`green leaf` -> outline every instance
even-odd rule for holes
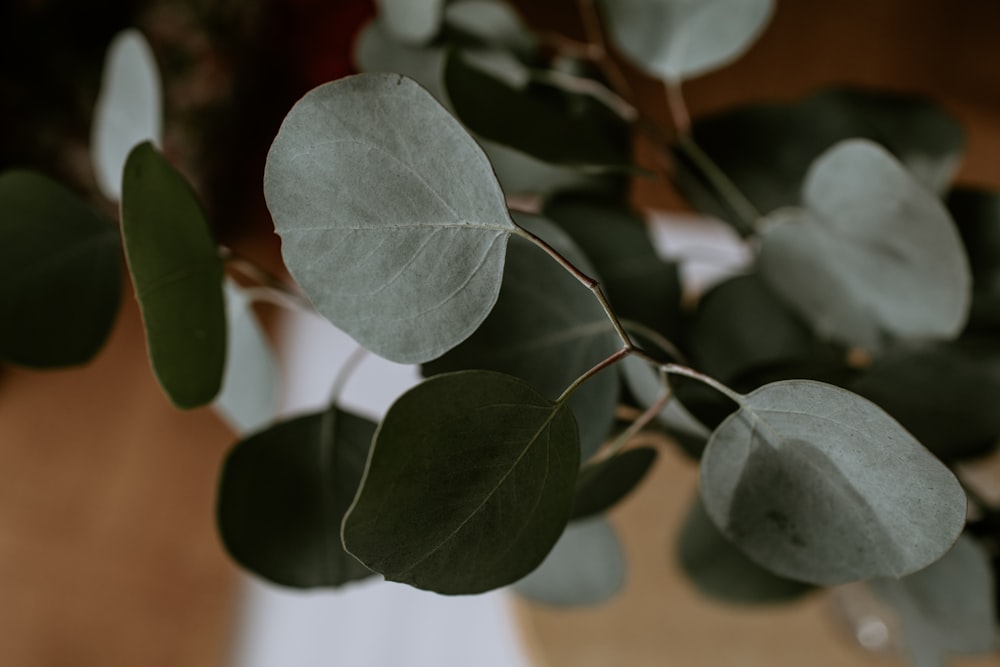
[[[997,617],[994,596],[994,583],[988,555],[983,547],[971,538],[962,535],[948,554],[925,569],[902,579],[880,579],[868,582],[873,591],[896,610],[902,625],[903,645],[913,666],[918,667],[944,664],[948,654],[986,654],[995,650]]]
[[[548,398],[555,399],[577,378],[621,348],[621,344],[603,309],[590,291],[534,244],[521,238],[514,238],[509,247],[499,299],[491,314],[470,338],[440,358],[423,366],[428,375],[467,369],[492,370],[521,378]],[[619,393],[619,383],[615,373],[609,370],[590,379],[572,394],[568,402],[579,426],[582,458],[586,460],[602,445],[612,426]],[[586,259],[563,232],[543,219],[518,216],[518,222],[547,241],[576,266],[587,273],[592,269]]]
[[[992,333],[1000,332],[1000,193],[968,188],[956,188],[948,194],[947,205],[957,225],[969,257],[973,282],[973,294],[968,326],[969,331]]]
[[[493,308],[500,286],[508,236],[515,228],[488,160],[470,136],[425,90],[404,76],[384,74],[362,74],[319,86],[297,102],[284,120],[268,155],[263,189],[282,244],[285,265],[320,313],[368,349],[397,363],[422,363],[443,354],[473,333]]]
[[[141,32],[135,29],[126,29],[116,35],[109,46],[103,70],[91,128],[91,155],[98,187],[109,200],[118,201],[121,195],[122,171],[129,152],[138,144],[147,140],[160,144],[163,132],[163,95],[159,72],[151,47]]]
[[[682,287],[677,263],[662,260],[655,250],[645,222],[634,212],[619,202],[591,195],[568,194],[548,199],[542,212],[564,229],[591,260],[605,293],[619,317],[638,322],[669,338],[680,335]]]
[[[537,39],[524,23],[515,9],[502,0],[462,0],[449,3],[445,8],[444,20],[447,25],[479,40],[482,44],[507,49],[524,56],[532,55],[537,47]]]
[[[1000,346],[995,339],[979,338],[940,343],[894,347],[878,358],[872,367],[850,386],[851,390],[875,402],[896,419],[933,453],[945,461],[984,455],[996,448],[1000,431]]]
[[[889,340],[912,338],[946,338],[956,335],[964,324],[970,304],[971,282],[969,265],[956,228],[941,202],[912,178],[885,150],[865,140],[849,140],[836,145],[813,163],[804,186],[803,199],[807,209],[782,209],[768,217],[757,265],[762,276],[784,300],[809,321],[818,334],[833,341],[877,351]]]
[[[579,520],[605,512],[629,495],[645,477],[655,461],[657,454],[656,449],[649,447],[638,447],[623,452],[609,459],[587,463],[581,470],[577,481],[572,520]]]
[[[569,410],[548,400],[520,379],[489,371],[466,371],[432,377],[400,397],[391,407],[378,430],[360,490],[343,523],[342,536],[347,549],[370,568],[391,580],[446,594],[479,593],[515,582],[537,567],[556,543],[569,518],[579,463],[579,445],[576,425]]]
[[[931,100],[917,95],[853,88],[835,88],[819,92],[792,104],[766,103],[743,106],[697,119],[692,128],[695,141],[760,212],[767,213],[784,206],[799,205],[803,183],[810,165],[824,152],[840,141],[855,138],[868,139],[881,145],[902,163],[917,181],[935,192],[942,192],[949,186],[959,164],[964,142],[961,124]],[[678,186],[697,208],[732,223],[737,221],[737,215],[690,171],[692,166],[681,151],[678,157]]]
[[[221,389],[214,406],[217,411],[237,434],[242,434],[257,430],[270,422],[274,417],[277,409],[279,396],[279,371],[270,345],[253,310],[253,304],[244,290],[231,280],[226,280],[224,284],[227,322],[227,349],[226,368]]]
[[[0,208],[3,212],[0,235],[0,358],[18,364],[41,368],[81,364],[90,360],[102,347],[114,323],[121,297],[121,245],[118,230],[65,188],[42,174],[24,170],[10,170],[0,174]]]
[[[725,535],[758,564],[783,577],[824,585],[883,576],[902,577],[929,565],[947,552],[965,525],[966,498],[954,475],[895,421],[874,404],[846,390],[814,381],[790,380],[767,385],[745,396],[743,406],[716,429],[703,455],[701,467],[701,493],[708,514]]]
[[[217,518],[220,534],[229,553],[244,567],[267,580],[286,586],[305,588],[339,586],[373,574],[344,550],[340,537],[341,521],[358,488],[375,428],[375,423],[336,408],[284,421],[239,442],[226,457],[218,490]]]
[[[696,77],[722,67],[739,58],[761,34],[769,21],[775,7],[772,0],[646,0],[600,0],[600,6],[606,19],[610,36],[620,51],[652,75],[676,82]]]
[[[798,599],[813,589],[811,585],[778,576],[756,564],[726,538],[711,521],[699,496],[696,496],[678,538],[678,558],[682,569],[702,593],[709,597],[730,603],[745,604],[779,603]]]
[[[445,0],[376,0],[380,16],[394,37],[405,43],[416,44],[426,43],[433,39],[440,28]]]
[[[223,264],[197,197],[185,179],[149,142],[133,148],[125,164],[122,189],[121,216],[126,257],[145,326],[148,351],[155,375],[172,402],[180,408],[192,408],[211,402],[220,391],[226,358],[226,316],[222,284]]]
[[[619,169],[631,169],[628,136],[624,122],[602,104],[542,83],[527,83],[531,76],[526,70],[521,74],[525,84],[516,87],[479,67],[462,51],[452,51],[447,57],[445,67],[445,85],[457,116],[470,130],[485,138],[517,149],[546,162],[577,166],[596,166]]]
[[[376,18],[363,27],[355,41],[353,58],[360,71],[371,73],[392,73],[401,74],[414,80],[424,88],[446,108],[450,108],[450,104],[445,93],[443,79],[445,49],[438,47],[409,45],[395,40],[385,22]]]
[[[568,525],[557,543],[539,567],[513,585],[513,589],[521,595],[535,602],[553,606],[571,606],[592,605],[607,601],[613,597],[623,588],[626,577],[625,555],[613,528],[605,519],[596,518]]]

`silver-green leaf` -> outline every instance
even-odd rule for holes
[[[422,44],[431,40],[437,33],[441,24],[445,0],[376,0],[380,15],[394,36],[402,42],[414,44]]]
[[[837,144],[814,161],[803,188],[803,209],[781,209],[770,216],[764,230],[758,264],[763,278],[823,336],[835,341],[877,351],[890,340],[904,338],[951,338],[962,329],[971,301],[971,270],[960,237],[945,207],[933,193],[925,189],[884,149],[867,140],[849,140]]]
[[[424,89],[408,78],[392,74],[362,74],[319,86],[296,103],[282,124],[267,158],[264,182],[265,197],[280,236],[286,266],[320,313],[371,351],[398,363],[418,363],[434,359],[469,336],[490,313],[499,292],[508,236],[515,228],[488,160],[471,137]]]
[[[925,567],[945,554],[961,532],[965,522],[966,496],[950,471],[886,413],[866,399],[832,385],[804,380],[790,380],[765,385],[744,397],[741,408],[726,419],[712,435],[701,463],[701,491],[707,512],[725,536],[760,565],[783,577],[824,585],[877,577],[901,577]]]

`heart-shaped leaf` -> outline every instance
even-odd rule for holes
[[[368,567],[389,579],[445,594],[471,594],[497,588],[521,579],[543,561],[565,528],[571,509],[579,460],[578,430],[569,410],[547,399],[518,378],[487,371],[465,371],[432,377],[400,397],[390,409],[377,432],[361,488],[345,518],[342,531],[345,547]]]
[[[252,303],[244,290],[231,280],[226,280],[224,284],[227,321],[227,362],[221,390],[215,402],[214,408],[238,434],[248,433],[262,427],[274,418],[278,403],[278,368],[270,345],[253,310]]]
[[[994,582],[988,554],[982,546],[971,538],[962,535],[948,554],[925,569],[901,579],[878,579],[868,583],[872,590],[895,609],[901,622],[905,650],[915,667],[943,665],[950,654],[984,654],[995,650],[997,644],[996,629],[997,618],[994,596]]]
[[[609,459],[590,462],[581,469],[577,482],[572,519],[577,520],[605,512],[631,493],[645,477],[655,461],[657,455],[656,450],[650,447],[638,447],[623,452]]]
[[[522,379],[546,396],[555,399],[577,378],[622,347],[603,309],[590,291],[542,251],[526,240],[515,237],[509,246],[500,296],[491,314],[470,338],[440,358],[423,366],[428,375],[467,369],[482,369],[502,372]],[[591,378],[571,395],[567,404],[572,410],[580,430],[581,455],[585,461],[603,444],[613,423],[619,392],[619,382],[614,372],[608,371]],[[590,273],[590,264],[564,233],[540,217],[518,216],[518,223],[542,237],[578,268]]]
[[[419,85],[400,75],[362,74],[319,86],[297,102],[284,120],[268,154],[263,186],[289,271],[322,315],[376,354],[401,363],[418,363],[434,359],[469,336],[491,312],[500,288],[508,235],[516,229],[508,214],[504,198],[486,156],[459,124]]]
[[[775,575],[750,559],[724,536],[710,519],[699,496],[696,496],[678,538],[678,555],[680,566],[701,592],[710,597],[731,603],[748,604],[778,603],[797,599],[814,588],[810,585]]]
[[[91,127],[91,153],[97,185],[109,200],[118,201],[121,195],[122,171],[129,152],[138,144],[147,140],[159,144],[163,134],[163,117],[162,85],[152,50],[142,33],[134,29],[126,29],[115,36],[108,49]]]
[[[121,214],[125,252],[144,323],[150,360],[157,379],[173,403],[180,408],[192,408],[211,402],[220,390],[225,365],[227,333],[223,286],[223,264],[197,197],[185,179],[149,142],[133,148],[125,164],[122,189]]]
[[[121,288],[121,244],[118,230],[65,188],[41,174],[24,170],[11,170],[0,174],[0,331],[0,359],[32,367],[51,367],[81,364],[91,359],[102,347],[112,327],[120,304]]]
[[[868,139],[881,145],[902,163],[914,178],[932,191],[941,192],[948,188],[957,169],[964,143],[962,128],[955,119],[931,100],[920,96],[856,88],[837,88],[823,91],[791,104],[769,103],[742,106],[697,119],[692,128],[695,141],[760,212],[767,213],[784,206],[799,205],[803,183],[810,165],[824,152],[840,141],[855,138]],[[735,224],[738,219],[735,212],[702,181],[687,159],[682,146],[678,146],[677,185],[697,208]]]
[[[422,44],[431,40],[437,33],[441,24],[445,0],[376,0],[380,16],[393,35],[402,42],[413,44]]]
[[[532,601],[554,606],[574,606],[598,604],[614,597],[623,588],[626,578],[626,562],[622,547],[612,526],[603,517],[569,524],[556,544],[540,566],[512,586],[516,592]]]
[[[827,151],[813,164],[805,182],[803,200],[807,209],[783,209],[771,215],[763,235],[758,267],[768,284],[812,325],[819,334],[835,341],[877,351],[891,339],[952,337],[962,329],[968,312],[971,292],[970,269],[960,237],[941,201],[912,178],[883,148],[864,140],[847,140]]]
[[[774,0],[616,0],[601,0],[600,5],[615,45],[627,56],[651,74],[669,81],[679,81],[696,77],[724,66],[740,57],[764,30],[773,12]]]
[[[236,561],[259,576],[281,585],[302,588],[338,586],[373,574],[344,550],[340,536],[341,521],[358,488],[375,428],[375,423],[336,408],[284,421],[240,441],[226,457],[218,490],[217,515],[219,531],[226,548]]]
[[[895,421],[873,403],[844,389],[804,379],[768,384],[745,396],[741,407],[714,431],[701,462],[701,494],[708,514],[725,535],[757,563],[780,576],[817,584],[832,584],[882,576],[902,577],[929,565],[946,553],[964,528],[966,498],[954,475]]]

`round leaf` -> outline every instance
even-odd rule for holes
[[[773,12],[774,0],[615,0],[601,0],[600,5],[606,18],[611,38],[622,52],[650,73],[669,81],[679,81],[696,77],[729,64],[743,54],[764,30]]]
[[[591,292],[545,253],[524,239],[514,238],[509,247],[500,296],[491,314],[470,338],[437,360],[424,365],[424,373],[433,374],[468,369],[493,370],[520,378],[549,398],[555,399],[577,378],[620,348],[621,344],[604,311]],[[614,372],[608,371],[593,377],[572,394],[567,404],[573,412],[580,430],[581,457],[585,460],[595,453],[604,442],[612,426],[619,393],[619,382]],[[565,234],[542,218],[517,217],[520,223],[543,238],[581,270],[590,272],[589,264]]]
[[[540,564],[562,533],[570,513],[579,460],[577,427],[569,410],[553,403],[519,379],[494,372],[466,371],[432,377],[395,401],[378,430],[360,491],[343,522],[342,538],[348,550],[371,569],[391,580],[446,594],[479,593],[515,582]]]
[[[701,592],[708,596],[725,602],[747,604],[777,603],[797,599],[814,588],[810,585],[778,576],[763,568],[750,559],[724,536],[710,519],[699,496],[696,497],[678,538],[678,554],[680,566]]]
[[[162,85],[152,49],[139,30],[127,29],[115,36],[108,49],[91,127],[91,152],[97,184],[108,199],[118,201],[121,195],[122,172],[127,156],[134,146],[146,140],[159,144],[163,133],[163,114]]]
[[[581,470],[577,482],[572,519],[578,520],[602,513],[614,506],[632,492],[645,477],[655,461],[657,454],[655,449],[650,447],[638,447],[621,453],[609,459],[588,463]]]
[[[512,586],[521,595],[533,601],[554,606],[573,606],[598,604],[614,597],[623,588],[626,577],[626,562],[622,547],[612,527],[605,519],[597,518],[568,525],[557,543],[539,567]]]
[[[834,341],[879,350],[888,339],[956,336],[964,324],[970,304],[971,282],[969,265],[959,235],[942,203],[913,179],[883,148],[864,140],[849,140],[836,145],[814,163],[804,184],[803,199],[808,209],[785,209],[772,214],[764,231],[758,265],[762,276],[775,291],[811,324],[819,334]]]
[[[515,229],[487,158],[467,133],[425,90],[404,76],[366,73],[322,85],[298,101],[286,117],[267,157],[264,188],[288,269],[321,314],[373,352],[399,363],[419,363],[435,358],[468,337],[490,313],[499,292],[508,235]]]
[[[446,0],[376,0],[380,15],[393,35],[402,42],[414,44],[421,44],[430,41],[437,33],[442,20],[443,6]]]
[[[717,427],[704,453],[701,468],[701,492],[708,514],[725,535],[757,563],[780,576],[818,584],[833,584],[881,576],[901,577],[927,566],[947,552],[964,527],[966,504],[964,493],[953,474],[886,413],[864,398],[834,386],[806,380],[792,380],[769,384],[745,396],[742,407]]]
[[[223,265],[197,197],[185,179],[149,142],[138,145],[130,154],[124,168],[121,214],[126,257],[144,322],[150,359],[157,379],[174,404],[183,409],[208,404],[220,391],[226,358],[226,317],[222,283]]]
[[[375,428],[372,422],[335,408],[323,412],[302,416],[277,424],[238,443],[226,457],[218,490],[217,517],[220,534],[227,549],[236,561],[259,576],[282,585],[303,588],[338,586],[373,574],[344,550],[340,537],[341,521],[358,488]]]
[[[462,0],[449,3],[444,10],[444,20],[447,25],[479,40],[484,44],[505,48],[520,54],[531,55],[537,46],[537,40],[512,6],[503,0]]]
[[[0,358],[18,364],[36,367],[51,367],[81,364],[90,360],[102,347],[114,323],[121,296],[121,245],[118,230],[62,186],[39,173],[13,169],[0,175],[0,208],[3,212],[0,235]]]

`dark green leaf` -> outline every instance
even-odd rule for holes
[[[81,364],[91,359],[103,345],[112,326],[120,303],[121,287],[120,239],[117,229],[59,184],[38,173],[13,169],[0,175],[0,208],[3,212],[0,237],[0,359],[32,367],[51,367]]]
[[[755,604],[784,602],[799,598],[813,589],[811,585],[778,576],[756,564],[726,538],[711,521],[699,496],[696,497],[678,538],[678,556],[681,567],[703,594],[729,603]]]
[[[142,313],[151,363],[157,379],[173,403],[181,408],[193,408],[210,402],[220,391],[225,364],[227,332],[223,287],[223,264],[197,197],[185,179],[149,142],[138,145],[130,154],[124,167],[121,213],[125,251],[135,291]]]
[[[644,478],[656,459],[657,454],[655,449],[650,447],[637,447],[623,452],[607,460],[601,460],[588,463],[581,469],[576,486],[576,493],[572,515],[573,521],[605,512],[629,495]]]
[[[1000,332],[1000,193],[957,187],[948,194],[947,205],[957,225],[969,257],[973,280],[973,294],[968,326],[968,330],[995,333]]]
[[[533,601],[554,606],[574,606],[598,604],[615,596],[623,588],[626,577],[626,564],[623,550],[611,525],[601,517],[568,525],[557,543],[539,567],[512,586],[516,592]]]
[[[988,556],[983,547],[970,537],[962,536],[943,558],[921,571],[901,579],[880,579],[868,582],[875,593],[895,609],[902,624],[903,644],[913,666],[918,667],[945,664],[948,654],[986,654],[995,650],[997,643],[996,630],[997,618],[993,593],[993,577]]]
[[[712,435],[701,463],[701,491],[707,512],[723,534],[760,565],[784,577],[819,584],[832,584],[881,576],[900,577],[926,567],[947,552],[964,527],[967,499],[953,474],[889,416],[868,400],[834,386],[800,379],[769,384],[745,396],[742,408],[726,419]]]
[[[916,345],[894,348],[879,357],[871,368],[849,387],[854,391],[877,403],[904,426],[923,444],[940,458],[947,460],[984,455],[996,447],[1000,431],[1000,345],[995,340],[979,339],[965,339],[954,342]]]
[[[559,164],[630,168],[627,135],[623,121],[600,103],[549,85],[537,83],[515,87],[474,65],[460,51],[452,51],[447,58],[445,68],[445,84],[456,114],[470,130],[488,139],[517,149],[544,161]]]
[[[953,337],[965,324],[971,298],[971,279],[968,261],[954,223],[938,198],[915,181],[885,150],[863,139],[841,142],[824,154],[811,167],[802,192],[806,209],[783,209],[771,215],[764,230],[758,262],[759,271],[771,288],[809,322],[818,334],[833,341],[877,351],[892,339]]]
[[[647,0],[601,0],[600,5],[607,20],[610,36],[621,51],[651,74],[669,81],[679,81],[696,77],[729,64],[743,54],[764,30],[773,12],[773,0]]]
[[[540,564],[561,535],[570,514],[579,462],[579,443],[576,425],[569,410],[553,403],[519,379],[489,371],[466,371],[432,377],[400,397],[392,406],[378,430],[361,489],[344,520],[342,535],[347,549],[370,568],[391,580],[446,594],[471,594],[497,588],[521,579]]]
[[[593,294],[557,263],[528,241],[515,237],[509,247],[500,296],[491,314],[470,338],[440,358],[424,365],[424,373],[433,374],[468,369],[492,370],[519,377],[550,398],[555,399],[577,378],[616,351],[621,345],[605,313]],[[615,373],[609,370],[592,378],[573,393],[568,402],[579,425],[582,457],[585,461],[602,445],[611,427],[618,400],[619,384]],[[518,216],[518,222],[545,239],[581,270],[590,271],[590,265],[564,233],[543,219]]]
[[[218,490],[217,517],[220,534],[227,549],[236,561],[259,576],[282,585],[303,588],[338,586],[373,574],[344,550],[340,537],[341,521],[358,488],[375,428],[372,422],[335,408],[323,412],[302,416],[277,424],[238,443],[226,457]]]
[[[287,115],[268,155],[263,186],[289,271],[322,315],[380,356],[402,363],[419,363],[438,357],[472,334],[490,312],[499,293],[508,236],[515,228],[489,162],[474,140],[422,87],[400,75],[363,74],[324,84],[301,98]]]
[[[767,213],[783,206],[797,205],[808,168],[817,157],[838,142],[853,138],[865,138],[880,144],[896,157],[922,184],[938,193],[946,188],[955,172],[963,146],[963,133],[960,125],[937,105],[922,97],[861,89],[842,88],[824,91],[793,104],[761,104],[741,107],[697,120],[692,130],[698,144],[761,212]],[[738,220],[732,210],[687,171],[693,166],[682,157],[679,186],[699,209],[732,222]]]
[[[682,287],[677,263],[662,260],[655,250],[645,222],[635,213],[620,203],[605,198],[581,195],[565,195],[548,200],[543,213],[564,229],[592,262],[605,293],[620,318],[637,321],[670,339],[680,334]]]

